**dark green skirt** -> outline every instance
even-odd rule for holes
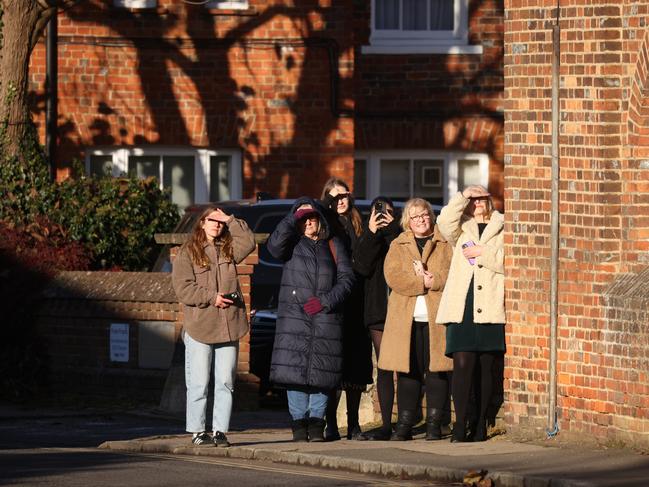
[[[451,357],[454,352],[505,352],[505,341],[504,324],[476,324],[473,320],[473,305],[474,301],[473,282],[472,278],[466,298],[463,320],[461,323],[451,323],[447,325],[446,332],[446,356]]]

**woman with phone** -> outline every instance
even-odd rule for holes
[[[384,277],[392,291],[389,296],[385,325],[378,365],[380,369],[397,371],[397,389],[398,421],[391,439],[403,441],[412,439],[412,429],[418,417],[417,411],[422,384],[425,388],[427,412],[426,417],[426,440],[438,440],[442,438],[441,428],[448,395],[448,373],[452,368],[452,362],[445,355],[445,328],[435,322],[438,305],[447,277],[452,251],[435,225],[435,216],[431,206],[425,199],[415,198],[406,202],[401,219],[402,232],[390,245],[384,264]]]
[[[309,198],[299,198],[290,213],[281,221],[268,239],[267,248],[274,257],[284,263],[279,295],[277,321],[270,371],[270,381],[286,387],[294,441],[324,441],[325,415],[329,391],[339,388],[342,374],[342,307],[353,286],[354,278],[350,257],[342,241],[331,233],[329,225],[317,203]]]
[[[438,225],[443,235],[455,247],[447,283],[437,315],[437,322],[446,324],[446,355],[453,358],[452,394],[456,417],[451,442],[485,441],[487,437],[487,410],[492,398],[493,386],[493,369],[496,358],[505,351],[504,325],[505,321],[504,292],[504,239],[503,235],[504,219],[502,214],[495,210],[489,192],[483,186],[471,186],[456,194],[442,210],[438,220]],[[471,420],[470,433],[467,437],[468,406],[472,388],[477,395],[478,417]]]
[[[343,313],[344,318],[343,335],[343,365],[342,388],[345,392],[347,411],[347,439],[362,439],[362,433],[359,423],[359,412],[361,397],[368,384],[372,384],[372,348],[371,341],[363,320],[364,280],[361,275],[356,275],[354,288],[345,302]],[[327,214],[335,235],[344,241],[351,256],[362,231],[362,220],[359,212],[354,206],[353,199],[348,186],[342,179],[330,178],[324,185],[321,198],[324,207],[328,210]],[[326,417],[327,421],[326,438],[331,441],[340,439],[337,421],[337,412],[341,391],[332,391],[329,399]]]
[[[181,248],[173,263],[172,278],[173,287],[184,311],[183,340],[185,344],[185,374],[187,395],[186,430],[192,434],[192,443],[196,445],[213,444],[219,447],[230,447],[226,434],[229,428],[238,355],[238,340],[248,332],[249,326],[246,315],[245,305],[242,299],[231,299],[241,295],[236,266],[255,249],[254,236],[245,222],[226,214],[219,207],[209,207],[201,215],[194,226],[190,238]],[[212,415],[213,436],[206,432],[206,413],[208,389],[212,367],[214,375],[214,401]]]
[[[364,300],[364,322],[370,334],[377,360],[380,355],[381,345],[386,317],[389,290],[384,275],[384,261],[391,243],[401,232],[399,222],[395,219],[393,202],[388,198],[380,195],[372,201],[370,216],[359,238],[353,252],[353,266],[355,271],[365,279]],[[394,398],[394,372],[377,368],[377,394],[381,412],[382,426],[377,430],[363,434],[359,439],[378,440],[389,440],[392,433],[391,421]]]

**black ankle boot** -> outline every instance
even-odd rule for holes
[[[412,440],[412,429],[416,421],[416,412],[413,410],[398,411],[398,420],[396,425],[395,430],[390,439],[393,441],[405,441]]]
[[[307,430],[308,430],[308,437],[310,442],[325,442],[324,433],[326,421],[322,418],[309,418]]]
[[[466,426],[465,422],[456,421],[453,426],[451,441],[452,443],[461,442],[467,442],[466,431]]]
[[[435,408],[427,408],[426,427],[426,434],[425,439],[429,441],[432,440],[439,440],[442,438],[441,427],[442,418],[443,414],[443,410]]]
[[[308,441],[308,434],[307,430],[308,422],[306,418],[301,419],[292,421],[291,425],[293,436],[293,441],[298,442],[304,442]]]

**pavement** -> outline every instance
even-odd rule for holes
[[[447,438],[440,441],[424,441],[422,428],[413,441],[395,442],[341,440],[327,443],[293,443],[287,413],[283,411],[262,410],[254,412],[234,412],[228,438],[233,445],[229,448],[218,448],[211,446],[192,446],[189,434],[177,434],[182,422],[178,417],[166,417],[153,410],[140,410],[126,413],[175,422],[174,433],[118,440],[104,441],[97,447],[113,451],[155,454],[208,456],[267,461],[364,473],[399,479],[424,479],[461,484],[469,472],[482,472],[484,478],[492,479],[494,487],[524,487],[649,486],[649,457],[628,449],[588,447],[584,445],[555,440],[535,441],[516,441],[505,434],[493,435],[485,442],[452,444]],[[20,411],[0,403],[0,419],[63,415],[80,413],[49,411]]]
[[[530,442],[514,441],[503,434],[490,437],[487,442],[451,444],[448,438],[438,441],[424,441],[422,428],[413,441],[400,442],[388,441],[353,441],[344,439],[335,442],[319,443],[293,443],[287,413],[274,411],[234,413],[232,430],[227,435],[232,445],[229,449],[209,446],[192,446],[189,435],[156,436],[122,441],[107,441],[99,447],[119,451],[253,459],[357,472],[401,479],[424,479],[462,483],[470,472],[483,472],[484,477],[491,479],[496,487],[526,487],[649,486],[649,457],[627,449],[606,449],[553,441]]]

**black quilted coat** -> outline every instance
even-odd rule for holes
[[[329,227],[319,205],[309,198],[300,198],[291,211],[279,224],[268,240],[267,248],[274,257],[284,262],[278,305],[277,324],[270,371],[270,380],[276,384],[312,387],[321,390],[333,389],[339,386],[342,372],[342,305],[351,291],[354,281],[350,257],[342,242],[336,236],[332,240],[336,255],[337,265],[332,254],[329,242]],[[311,204],[319,213],[324,237],[315,241],[300,234],[293,216],[296,209],[304,203]],[[318,297],[325,309],[310,317],[303,309],[303,305],[312,296]]]

